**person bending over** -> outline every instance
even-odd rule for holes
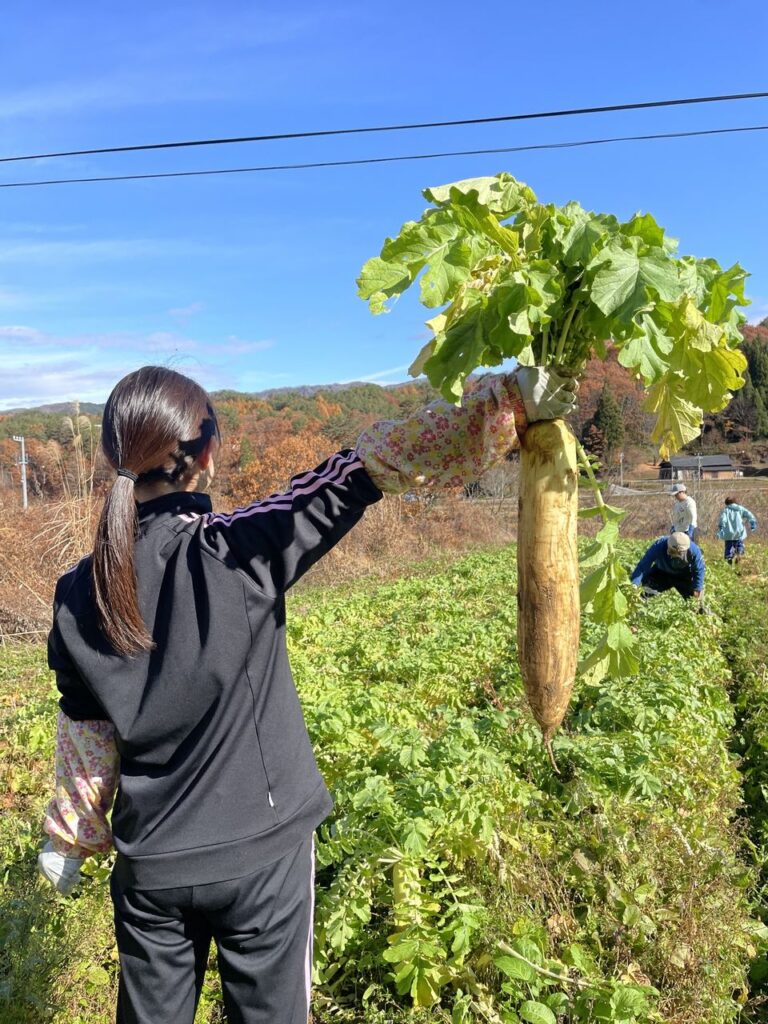
[[[674,588],[685,600],[693,597],[701,601],[703,594],[705,575],[705,564],[701,549],[684,532],[676,532],[660,538],[651,545],[640,560],[631,575],[632,584],[643,589],[643,597],[648,598]]]

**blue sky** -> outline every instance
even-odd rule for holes
[[[426,337],[426,312],[408,295],[385,317],[372,318],[354,288],[360,266],[403,221],[421,216],[423,187],[505,169],[529,183],[543,201],[569,201],[624,216],[649,209],[685,251],[749,269],[750,320],[768,315],[768,133],[372,166],[197,178],[0,190],[0,409],[70,399],[102,400],[122,374],[147,362],[169,363],[209,387],[247,390],[348,380],[399,381]],[[491,116],[528,111],[768,89],[764,52],[768,7],[763,0],[728,4],[707,0],[650,1],[641,5],[553,0],[474,7],[452,0],[431,7],[392,0],[385,6],[356,3],[173,3],[57,4],[43,0],[33,8],[6,10],[0,52],[0,155],[183,139]],[[768,123],[768,99],[670,110],[607,114],[537,122],[138,154],[107,155],[0,165],[0,182],[339,159],[553,142],[602,136]]]

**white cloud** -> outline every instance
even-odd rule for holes
[[[257,50],[262,51],[271,46],[282,46],[315,36],[320,27],[341,19],[348,21],[349,11],[346,5],[336,11],[327,4],[313,12],[294,13],[284,7],[272,13],[261,4],[249,11],[246,7],[235,19],[222,18],[217,14],[187,21],[180,20],[175,12],[164,18],[160,7],[160,18],[166,21],[166,31],[147,32],[136,55],[145,60],[152,59],[167,64],[169,53],[184,53],[187,59],[192,55],[209,57],[213,55],[235,51]]]
[[[21,340],[27,343],[34,343],[45,337],[42,333],[35,328],[19,325],[0,325],[0,340],[4,339],[17,341]]]
[[[196,301],[187,305],[187,306],[172,308],[167,311],[168,315],[174,318],[185,320],[201,312],[205,307],[202,302]]]
[[[75,307],[82,309],[92,306],[96,303],[110,303],[110,308],[115,309],[115,303],[129,303],[132,312],[139,302],[156,302],[164,297],[165,289],[158,276],[151,279],[138,284],[120,279],[108,282],[83,284],[79,282],[63,287],[39,289],[34,287],[0,289],[0,310],[11,310],[39,314],[41,310],[55,307],[58,313],[64,307]]]
[[[25,300],[23,294],[15,290],[7,289],[0,289],[0,308],[14,308],[23,305]]]
[[[382,383],[381,384],[402,382],[408,370],[408,364],[380,371],[355,378],[350,378],[350,380],[341,383],[348,383],[353,381]]]
[[[203,255],[238,255],[238,250],[228,247],[212,247],[208,242],[196,242],[180,239],[129,238],[125,239],[103,239],[72,241],[54,241],[36,242],[24,240],[0,242],[0,263],[71,263],[75,261],[101,261],[176,256]]]
[[[252,391],[284,386],[289,387],[296,386],[295,376],[287,372],[276,372],[247,371],[237,376],[237,389],[245,391]]]
[[[4,222],[0,221],[0,231],[7,236],[26,235],[35,236],[56,234],[60,235],[71,234],[84,230],[85,224],[65,223],[21,221],[10,221]]]
[[[285,48],[301,40],[309,40],[335,16],[327,7],[306,15],[266,12],[261,5],[234,20],[212,13],[201,18],[179,17],[178,12],[158,6],[142,34],[121,47],[110,37],[108,48],[111,58],[108,71],[91,72],[90,77],[62,79],[13,91],[6,88],[0,98],[0,120],[29,119],[82,113],[206,101],[241,99],[245,88],[252,84],[254,58],[270,65],[273,84],[281,73],[287,78],[292,70],[286,66]],[[216,57],[228,59],[224,74]],[[335,17],[347,20],[343,9]]]
[[[123,350],[129,352],[143,353],[160,351],[169,353],[201,349],[202,345],[196,340],[170,331],[157,331],[145,333],[133,332],[105,332],[77,335],[59,335],[46,333],[36,328],[22,325],[0,325],[0,352],[6,360],[15,356],[28,357],[30,348],[42,350],[41,358],[45,359],[47,354],[59,355],[64,351],[81,352],[85,350],[107,351],[112,350]],[[4,342],[15,347],[21,345],[25,346],[3,354]]]
[[[241,339],[234,335],[230,335],[224,342],[211,344],[211,349],[217,353],[231,355],[242,355],[265,350],[272,348],[275,343],[273,339],[267,339],[252,341],[248,341]]]
[[[88,401],[102,401],[121,374],[116,375],[113,369],[96,369],[88,362],[81,363],[65,358],[57,362],[49,360],[43,365],[33,361],[8,369],[4,364],[0,370],[0,409],[6,409],[75,400]]]
[[[172,367],[199,380],[203,387],[214,391],[222,388],[253,389],[257,377],[262,387],[289,379],[289,374],[266,375],[256,374],[238,359],[273,347],[273,339],[247,340],[231,335],[222,341],[202,341],[174,331],[130,332],[109,332],[75,335],[50,334],[28,325],[0,324],[0,410],[21,406],[73,400],[102,401],[120,378],[143,363],[153,363]]]
[[[166,68],[162,73],[151,73],[116,71],[112,74],[87,80],[50,82],[40,87],[23,89],[15,92],[6,91],[0,99],[0,121],[41,116],[48,118],[57,114],[77,114],[89,110],[111,110],[133,107],[224,98],[233,90],[215,74],[205,76],[190,69],[170,72]]]

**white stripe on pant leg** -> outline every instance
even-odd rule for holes
[[[313,945],[314,910],[315,896],[315,841],[313,834],[311,844],[310,889],[310,912],[305,961],[305,980],[307,1015],[307,1019],[309,1017],[311,1002],[311,980]]]

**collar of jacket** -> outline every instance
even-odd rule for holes
[[[187,512],[208,513],[212,512],[212,504],[209,495],[199,492],[188,492],[180,491],[166,494],[156,498],[137,504],[139,524],[144,528],[160,518]]]

